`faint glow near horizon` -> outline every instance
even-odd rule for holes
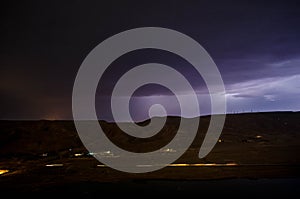
[[[286,67],[292,64],[294,65],[300,63],[300,59],[292,62],[291,60],[266,64],[271,72],[278,74],[273,76],[260,77],[257,79],[246,79],[243,81],[236,81],[231,83],[225,73],[224,79],[226,90],[227,111],[226,114],[236,113],[251,112],[287,111],[300,111],[300,76],[295,70],[295,74],[285,75],[282,70]],[[130,103],[130,112],[134,122],[143,121],[149,119],[149,108],[154,104],[160,104],[165,107],[167,114],[159,114],[156,116],[179,116],[187,118],[191,118],[205,115],[218,114],[225,114],[223,113],[211,113],[210,102],[210,94],[200,88],[196,91],[200,109],[200,115],[197,115],[197,111],[192,109],[188,111],[188,114],[182,116],[176,96],[172,95],[169,93],[161,93],[150,95],[146,95],[132,96]],[[109,111],[110,105],[109,96],[101,96],[96,103],[99,103],[100,113],[97,118],[101,120],[114,121]],[[63,107],[60,109],[51,109],[48,114],[43,117],[43,119],[54,120],[67,119],[68,117]],[[190,95],[182,91],[181,95]],[[282,77],[278,73],[282,72]],[[90,118],[81,118],[85,120]]]
[[[300,111],[300,75],[293,75],[291,76],[287,76],[269,77],[257,79],[247,80],[237,83],[227,84],[225,97],[226,95],[227,110],[226,114],[248,112],[258,112],[281,111]],[[210,94],[200,89],[196,91],[200,109],[200,115],[197,115],[197,111],[192,109],[188,111],[188,114],[182,115],[176,96],[168,94],[166,95],[162,94],[145,96],[132,96],[130,103],[130,111],[133,121],[141,121],[149,119],[149,108],[154,104],[161,104],[166,110],[167,116],[179,116],[187,118],[191,118],[205,115],[220,114],[225,114],[223,113],[211,113],[210,102]],[[114,121],[113,118],[107,116],[106,112],[104,112],[99,119],[102,119],[110,121]],[[182,95],[188,95],[190,94],[182,92]],[[166,116],[165,114],[157,115],[158,116]],[[106,105],[103,109],[109,109]],[[106,103],[110,99],[105,99]]]
[[[265,78],[256,80],[251,80],[243,82],[233,84],[227,87],[226,95],[227,101],[227,107],[228,113],[235,112],[252,112],[267,111],[296,111],[300,110],[300,105],[299,101],[300,97],[300,75],[292,75],[294,76]]]
[[[269,111],[296,111],[300,110],[300,105],[299,101],[300,97],[300,75],[292,75],[294,76],[265,78],[255,80],[251,80],[233,84],[227,86],[226,91],[227,113],[256,112]],[[150,105],[149,104],[157,102],[165,105],[168,115],[176,116],[180,116],[188,118],[197,117],[196,111],[190,110],[188,115],[181,115],[178,103],[174,103],[174,96],[168,95],[162,95],[158,96],[151,96],[135,97],[132,107],[137,109],[132,111],[134,116],[135,114],[144,119],[148,119],[148,114],[147,109]],[[202,93],[199,90],[198,98],[200,109],[200,115],[223,114],[225,113],[211,113],[210,106],[210,95],[207,93]]]

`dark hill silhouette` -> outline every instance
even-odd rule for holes
[[[104,167],[86,150],[78,136],[73,121],[0,121],[0,170],[8,170],[9,172],[0,176],[0,188],[8,192],[30,192],[34,190],[41,192],[53,191],[57,189],[61,192],[75,185],[77,191],[83,189],[89,192],[93,190],[93,186],[104,191],[113,190],[116,184],[96,184],[107,182],[123,182],[117,186],[128,187],[132,190],[136,190],[136,184],[132,181],[167,180],[194,180],[236,178],[246,179],[251,178],[261,179],[272,178],[294,178],[299,179],[300,159],[298,153],[300,149],[300,112],[270,112],[266,113],[255,113],[233,114],[227,115],[224,128],[219,141],[210,153],[203,159],[198,159],[198,153],[209,123],[210,116],[201,116],[200,125],[196,138],[188,150],[174,163],[195,164],[204,164],[211,163],[226,164],[235,163],[233,167],[166,167],[157,171],[138,175],[116,171],[108,167]],[[123,133],[115,123],[100,121],[101,126],[109,138],[116,144],[128,150],[138,152],[145,152],[161,148],[171,140],[175,134],[180,120],[180,117],[168,117],[165,127],[155,136],[145,139],[138,139]],[[45,167],[53,164],[61,165],[61,167]],[[143,121],[139,125],[146,125],[148,121]],[[296,184],[289,185],[286,189]],[[245,193],[247,188],[245,183]],[[272,183],[268,186],[273,187]]]
[[[44,153],[54,154],[62,157],[68,154],[71,150],[87,152],[81,142],[76,131],[73,121],[53,121],[42,120],[38,121],[0,121],[1,136],[0,143],[0,157],[18,157],[22,158],[22,156],[30,157],[38,156]],[[291,145],[295,145],[299,144],[300,126],[300,112],[266,112],[264,113],[254,113],[232,114],[227,115],[224,128],[220,138],[224,144],[229,143],[236,143],[234,144],[255,142],[272,144]],[[152,137],[145,139],[132,137],[122,132],[115,123],[100,121],[100,125],[109,138],[116,144],[129,150],[143,152],[155,150],[162,147],[170,141],[176,133],[180,119],[181,118],[172,116],[168,118],[164,127],[159,133]],[[204,116],[200,118],[200,125],[197,136],[191,147],[194,148],[199,148],[208,127],[210,116]],[[142,126],[148,124],[149,120],[137,123]],[[254,136],[261,136],[259,139]]]

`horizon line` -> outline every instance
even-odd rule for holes
[[[224,113],[210,114],[202,115],[194,117],[185,117],[174,115],[161,116],[157,116],[142,120],[138,121],[134,121],[134,123],[141,123],[146,122],[154,118],[165,118],[163,117],[172,118],[176,118],[191,119],[200,117],[209,117],[213,115],[234,115],[251,114],[255,114],[274,113],[300,113],[300,111],[299,110],[295,111],[289,110],[283,110],[279,111],[252,111],[246,112],[248,111],[242,112],[238,112]],[[50,121],[48,122],[57,121],[74,121],[73,117],[72,119],[0,119],[0,121]],[[100,122],[113,123],[127,123],[132,121],[119,121],[119,122],[102,119],[101,119],[96,120]],[[81,120],[76,120],[79,121],[93,121],[89,119],[83,119]]]

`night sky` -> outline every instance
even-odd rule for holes
[[[221,72],[226,89],[227,109],[229,113],[257,111],[300,111],[300,4],[295,1],[171,1],[117,1],[113,2],[76,0],[70,1],[52,1],[26,1],[2,3],[0,14],[0,41],[1,45],[0,52],[0,119],[72,119],[72,94],[73,84],[78,70],[82,62],[91,50],[106,38],[123,31],[134,28],[151,26],[169,28],[179,31],[191,37],[200,43],[207,51],[213,59]],[[99,119],[111,120],[111,114],[108,108],[110,94],[114,84],[122,74],[134,66],[150,62],[158,62],[174,67],[187,77],[198,93],[202,115],[210,112],[204,108],[210,103],[208,97],[206,88],[200,76],[198,77],[186,61],[176,55],[164,51],[147,49],[129,53],[113,62],[102,78],[96,97],[96,105]],[[178,115],[179,111],[175,99],[168,89],[153,85],[149,85],[141,88],[136,92],[131,101],[133,119],[138,120],[146,119],[150,105],[158,102],[166,105],[169,115]],[[186,117],[196,116],[192,113]]]

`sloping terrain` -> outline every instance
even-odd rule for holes
[[[129,186],[135,189],[136,184],[131,184],[136,181],[171,180],[180,180],[180,182],[188,180],[237,179],[271,179],[285,178],[299,179],[300,159],[298,153],[300,149],[300,112],[271,112],[269,113],[251,113],[227,115],[225,125],[220,138],[213,150],[203,159],[198,159],[198,153],[209,123],[210,116],[201,117],[197,136],[188,150],[174,164],[157,171],[143,174],[135,174],[120,172],[105,166],[93,157],[85,148],[78,136],[73,121],[0,121],[0,171],[4,171],[0,178],[0,190],[4,191],[37,192],[56,189],[62,190],[76,184],[79,191],[81,186],[93,185],[93,183],[115,183],[119,186]],[[120,147],[135,152],[145,152],[162,148],[167,153],[172,153],[173,149],[169,149],[162,147],[173,139],[181,119],[177,117],[168,117],[166,124],[160,132],[151,138],[143,139],[135,138],[124,133],[114,123],[100,122],[102,128],[109,138]],[[102,151],[109,158],[116,158],[108,151]],[[139,125],[145,125],[150,121],[145,121]],[[112,188],[116,184],[104,185]]]

